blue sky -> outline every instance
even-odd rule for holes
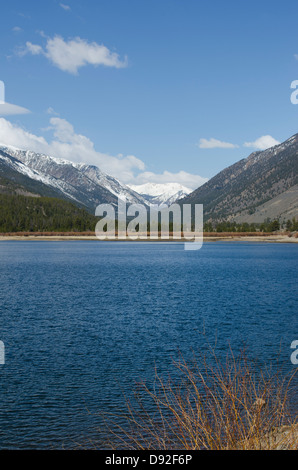
[[[298,55],[297,1],[252,0],[245,2],[237,0],[68,0],[25,0],[11,0],[1,4],[0,57],[0,80],[5,81],[7,102],[28,109],[30,114],[0,115],[0,142],[51,154],[57,157],[92,163],[126,183],[139,184],[146,182],[179,182],[194,189],[206,179],[254,151],[284,140],[297,132],[298,108],[291,103],[291,82],[298,79]]]

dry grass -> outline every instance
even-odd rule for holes
[[[78,236],[76,237],[86,236],[86,237],[90,236],[95,237],[95,231],[87,231],[83,232],[77,231],[71,231],[49,232],[41,232],[43,231],[33,232],[24,231],[22,232],[2,232],[0,235],[8,237],[21,237],[48,236]],[[204,232],[204,237],[211,238],[234,237],[261,237],[276,236],[276,233],[272,232]],[[284,236],[289,236],[298,237],[298,233],[293,235],[288,232],[282,232],[277,235]],[[173,233],[170,231],[170,237],[173,237]],[[147,234],[148,238],[150,235],[150,231]],[[159,237],[161,234],[159,231]]]
[[[249,362],[243,354],[237,360],[230,351],[224,363],[218,361],[214,353],[211,362],[205,358],[188,363],[183,358],[175,364],[177,380],[173,381],[170,377],[165,380],[156,374],[154,386],[148,387],[145,383],[139,384],[133,400],[127,402],[127,412],[109,419],[109,447],[115,449],[128,450],[255,450],[298,449],[298,429],[288,409],[288,395],[294,375],[284,379],[277,373],[261,371]]]
[[[266,237],[276,235],[276,233],[272,232],[238,232],[234,231],[236,232],[204,232],[204,237],[208,237],[208,238],[212,237],[216,238],[227,237]],[[285,233],[280,233],[277,235],[288,235]]]
[[[86,237],[90,236],[94,237],[95,236],[95,232],[90,231],[84,232],[78,232],[80,231],[72,232],[66,232],[68,231],[60,232],[27,232],[23,231],[25,232],[11,232],[1,233],[0,235],[4,237],[43,237],[41,236],[47,237],[54,236],[52,237],[61,236],[66,236],[79,237],[86,236]]]

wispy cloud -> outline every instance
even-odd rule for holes
[[[94,42],[90,43],[86,40],[82,39],[79,37],[66,41],[60,36],[57,35],[52,38],[47,38],[45,49],[40,45],[29,42],[26,43],[25,47],[18,50],[18,54],[22,56],[28,54],[45,56],[52,64],[61,70],[73,74],[77,74],[80,68],[89,65],[97,66],[101,65],[107,67],[122,68],[127,66],[127,56],[122,61],[118,54],[109,50],[106,46]]]
[[[58,114],[52,107],[48,107],[50,108],[47,108],[46,113],[50,115],[57,116],[59,116],[59,112]]]
[[[58,4],[60,5],[60,7],[66,11],[70,11],[71,9],[72,8],[68,5],[62,3]]]
[[[30,53],[33,55],[39,55],[44,53],[43,49],[40,45],[32,44],[31,42],[27,42],[26,44],[26,48],[20,51],[20,55],[27,55],[25,54]]]
[[[265,150],[281,143],[269,135],[264,135],[257,139],[253,142],[246,142],[242,145],[248,148],[252,148],[260,150]],[[203,138],[201,138],[197,146],[202,149],[213,149],[217,148],[228,149],[239,148],[239,145],[227,142],[222,141],[212,138],[208,140]]]
[[[17,12],[18,16],[19,16],[26,19],[31,19],[31,16],[29,14],[21,12]]]
[[[238,148],[238,145],[222,141],[219,140],[214,138],[208,139],[210,140],[202,138],[197,145],[198,145],[199,148],[206,149],[223,148],[227,149]]]
[[[16,26],[12,28],[12,31],[16,33],[19,33],[23,31],[24,30],[20,27],[18,26]]]
[[[276,140],[276,139],[269,135],[264,135],[266,136],[262,136],[254,141],[255,142],[246,142],[244,143],[244,147],[253,148],[260,150],[265,150],[276,145],[280,144],[280,142]]]

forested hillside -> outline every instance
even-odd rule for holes
[[[60,199],[47,197],[31,197],[16,195],[12,196],[10,195],[0,194],[0,233],[28,231],[35,232],[45,231],[50,232],[68,231],[69,232],[94,231],[97,219],[86,211],[66,201]]]

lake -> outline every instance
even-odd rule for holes
[[[172,362],[181,352],[187,359],[195,351],[205,350],[207,343],[215,344],[219,354],[225,354],[230,344],[236,353],[245,345],[250,355],[265,364],[278,359],[288,372],[294,369],[290,361],[291,342],[298,339],[297,301],[297,276],[298,254],[297,245],[235,242],[206,242],[200,251],[185,252],[181,243],[148,243],[77,241],[48,242],[42,241],[8,241],[0,243],[1,274],[0,309],[1,315],[0,338],[5,344],[6,364],[0,367],[0,449],[55,449],[73,447],[78,443],[99,440],[100,412],[105,411],[115,413],[124,403],[124,394],[130,395],[137,380],[153,379],[155,366],[161,373],[171,370]]]

